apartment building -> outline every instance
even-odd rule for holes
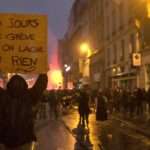
[[[89,40],[88,35],[88,17],[87,13],[88,11],[87,7],[88,2],[85,0],[75,0],[73,4],[68,22],[68,26],[67,31],[64,37],[65,41],[65,43],[67,46],[67,51],[64,50],[64,53],[65,57],[69,57],[68,58],[67,64],[71,66],[70,78],[76,87],[84,77],[85,78],[87,79],[87,75],[89,75],[88,70],[86,67],[86,62],[84,58],[85,57],[81,55],[80,48],[81,43],[82,43]]]
[[[104,37],[103,32],[104,25],[103,16],[103,0],[86,0],[88,1],[82,0],[76,0],[72,8],[70,20],[70,25],[69,25],[67,34],[69,37],[70,41],[68,42],[70,45],[70,49],[72,52],[73,59],[72,60],[72,68],[73,72],[72,73],[74,77],[74,81],[78,81],[83,83],[85,84],[89,84],[91,88],[98,88],[103,87],[104,83],[104,55],[103,46],[104,40],[103,42]],[[84,55],[84,57],[82,54],[79,47],[83,44],[81,43],[86,43],[89,47],[90,54],[88,57]]]
[[[105,60],[105,72],[106,80],[105,85],[106,87],[117,88],[115,87],[132,88],[136,87],[138,83],[139,85],[139,69],[138,67],[134,67],[132,61],[132,54],[140,51],[139,37],[138,32],[130,12],[130,2],[128,1],[121,1],[117,4],[115,0],[104,0],[103,6],[104,14],[104,38]]]
[[[87,79],[91,87],[94,86],[97,88],[113,88],[120,87],[134,89],[132,88],[139,87],[148,88],[150,84],[150,74],[149,49],[148,47],[144,48],[142,43],[144,42],[139,22],[139,18],[143,18],[143,15],[145,15],[146,5],[138,3],[136,0],[126,0],[128,1],[120,0],[75,0],[71,10],[68,29],[65,36],[66,41],[70,56],[68,56],[72,59],[68,59],[72,67],[72,78],[73,82],[79,82],[82,80]],[[83,42],[87,42],[90,47],[91,53],[90,57],[86,58],[81,55],[80,46]]]
[[[104,13],[103,6],[103,0],[92,0],[94,1],[89,1],[89,23],[89,27],[90,43],[92,51],[90,59],[90,76],[91,88],[96,89],[100,88],[104,88],[105,75],[104,74],[104,28],[103,11]]]
[[[131,13],[136,20],[137,20],[139,24],[138,28],[139,30],[141,46],[140,49],[141,58],[142,62],[140,67],[139,68],[139,83],[140,87],[146,89],[146,90],[150,88],[150,6],[150,1],[148,0],[138,1],[132,0],[130,3],[131,9],[132,7],[132,11]],[[136,6],[135,4],[136,2]]]

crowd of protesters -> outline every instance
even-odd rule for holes
[[[72,107],[73,98],[74,92],[71,90],[63,90],[57,89],[59,90],[51,89],[53,90],[46,91],[44,95],[45,95],[46,102],[48,103],[49,107],[50,118],[53,119],[58,119],[60,115],[66,111],[71,107]]]
[[[136,88],[132,91],[127,89],[119,88],[115,88],[117,89],[97,89],[99,90],[75,89],[71,90],[65,89],[51,90],[46,92],[46,102],[48,103],[50,112],[50,118],[57,119],[63,114],[68,113],[68,110],[73,107],[76,106],[78,107],[79,119],[79,123],[85,125],[85,123],[88,127],[88,121],[89,115],[92,109],[95,112],[96,116],[96,120],[100,120],[102,121],[107,120],[108,116],[112,114],[113,113],[120,113],[124,115],[125,116],[133,118],[134,117],[143,117],[146,113],[150,113],[150,89],[147,91],[143,90],[145,89]]]
[[[136,88],[133,90],[132,91],[128,89],[118,88],[117,88],[113,90],[111,89],[107,89],[102,91],[105,98],[106,98],[107,108],[107,112],[110,114],[114,112],[119,112],[126,116],[133,117],[142,116],[146,113],[150,113],[150,88],[148,91],[144,91],[146,90],[140,88]],[[95,96],[96,98],[96,95]]]
[[[47,101],[43,100],[48,103],[49,107],[49,109],[50,119],[55,120],[59,119],[60,116],[65,114],[66,113],[68,114],[69,109],[75,106],[77,106],[79,115],[79,124],[83,125],[83,126],[87,125],[88,127],[88,118],[90,111],[90,104],[89,106],[90,101],[90,97],[89,93],[86,92],[88,91],[81,89],[83,90],[76,90],[60,89],[56,90],[52,89],[53,90],[46,91],[44,95],[46,96],[44,96],[46,100]],[[40,111],[39,112],[40,114]]]

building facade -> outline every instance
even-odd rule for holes
[[[89,78],[89,66],[88,68],[89,62],[87,58],[84,54],[81,53],[80,49],[80,45],[85,42],[88,42],[89,36],[89,31],[88,12],[88,8],[87,10],[88,4],[86,0],[76,0],[73,5],[71,11],[69,20],[69,24],[68,29],[66,34],[67,38],[68,46],[69,49],[71,54],[71,58],[70,63],[72,67],[72,78],[74,85],[78,85],[77,84],[86,80],[85,82],[88,82]]]
[[[68,44],[67,37],[64,37],[64,38],[58,41],[58,50],[59,64],[62,72],[63,80],[63,88],[68,88],[72,87],[69,85],[72,84],[71,67],[70,61],[72,60],[72,56],[69,50]]]
[[[117,4],[115,0],[105,0],[103,4],[104,16],[104,39],[105,59],[105,63],[106,87],[117,88],[115,87],[129,88],[133,89],[135,87],[139,84],[139,68],[133,66],[132,61],[132,54],[140,51],[140,45],[138,32],[133,20],[129,9],[130,5],[129,1],[121,1]]]
[[[150,2],[149,0],[145,0],[141,1],[132,0],[130,1],[129,2],[129,7],[131,18],[136,26],[139,40],[139,51],[141,62],[137,69],[138,69],[137,77],[138,79],[137,86],[141,88],[143,88],[147,90],[150,86],[150,50],[150,14]]]
[[[74,83],[86,82],[93,88],[113,88],[120,87],[125,88],[132,89],[136,87],[149,88],[150,84],[150,53],[148,44],[145,47],[145,41],[147,42],[150,38],[148,34],[147,35],[147,39],[144,38],[146,37],[143,33],[148,33],[147,27],[148,29],[149,20],[145,19],[148,13],[147,10],[146,0],[141,1],[131,0],[123,1],[125,0],[75,0],[71,10],[69,21],[68,29],[65,36],[68,51],[63,52],[68,55],[63,57],[69,57],[67,62],[71,67],[71,78]],[[90,48],[91,54],[87,57],[82,54],[79,47],[84,42],[88,43]]]
[[[70,50],[72,51],[72,73],[74,81],[75,82],[77,82],[90,85],[91,88],[98,88],[103,87],[104,83],[104,53],[103,49],[104,37],[103,31],[104,26],[103,19],[103,0],[76,0],[72,8],[70,19],[70,23],[68,29],[67,34],[69,38],[68,42],[70,46]],[[89,47],[87,51],[88,54],[83,54],[81,51],[80,46],[84,43],[86,43]]]
[[[104,88],[105,75],[104,74],[104,19],[103,21],[104,17],[103,2],[103,0],[92,0],[94,1],[89,1],[89,26],[90,44],[92,48],[92,54],[90,58],[90,79],[91,87],[95,89],[102,88]]]
[[[86,67],[84,66],[88,66],[86,64],[86,57],[81,55],[80,48],[80,44],[83,42],[88,40],[88,26],[87,5],[87,1],[85,0],[75,0],[71,10],[69,19],[68,28],[66,33],[64,39],[66,39],[67,48],[68,52],[66,51],[64,51],[64,52],[67,58],[68,56],[69,58],[68,66],[69,64],[71,67],[71,71],[70,75],[73,83],[76,87],[84,77],[87,79],[88,71]],[[69,53],[70,55],[67,54]]]

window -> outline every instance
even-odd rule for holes
[[[109,27],[109,16],[107,16],[106,19],[106,39],[109,40],[109,30],[110,32]]]
[[[106,61],[107,59],[107,64],[109,67],[110,63],[110,48],[107,48],[107,56]]]
[[[119,17],[120,25],[120,29],[122,29],[123,25],[124,15],[123,17],[124,6],[123,8],[123,3],[121,2],[119,6]]]
[[[105,3],[105,7],[108,7],[109,5],[109,0],[106,0]]]
[[[113,57],[114,55],[113,60],[113,64],[116,64],[117,62],[117,48],[116,44],[114,44],[113,49]]]
[[[123,40],[121,40],[121,55],[120,60],[123,61],[125,57],[125,41]]]
[[[135,39],[135,35],[132,33],[130,36],[130,53],[132,53],[136,51],[136,46]]]
[[[116,11],[117,10],[113,9],[112,14],[112,35],[114,35],[116,31]]]

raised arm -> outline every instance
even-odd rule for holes
[[[40,101],[41,98],[44,90],[46,89],[48,81],[48,78],[46,74],[40,74],[37,80],[32,88],[30,89],[32,98],[34,100],[34,104],[35,104],[39,101]]]

